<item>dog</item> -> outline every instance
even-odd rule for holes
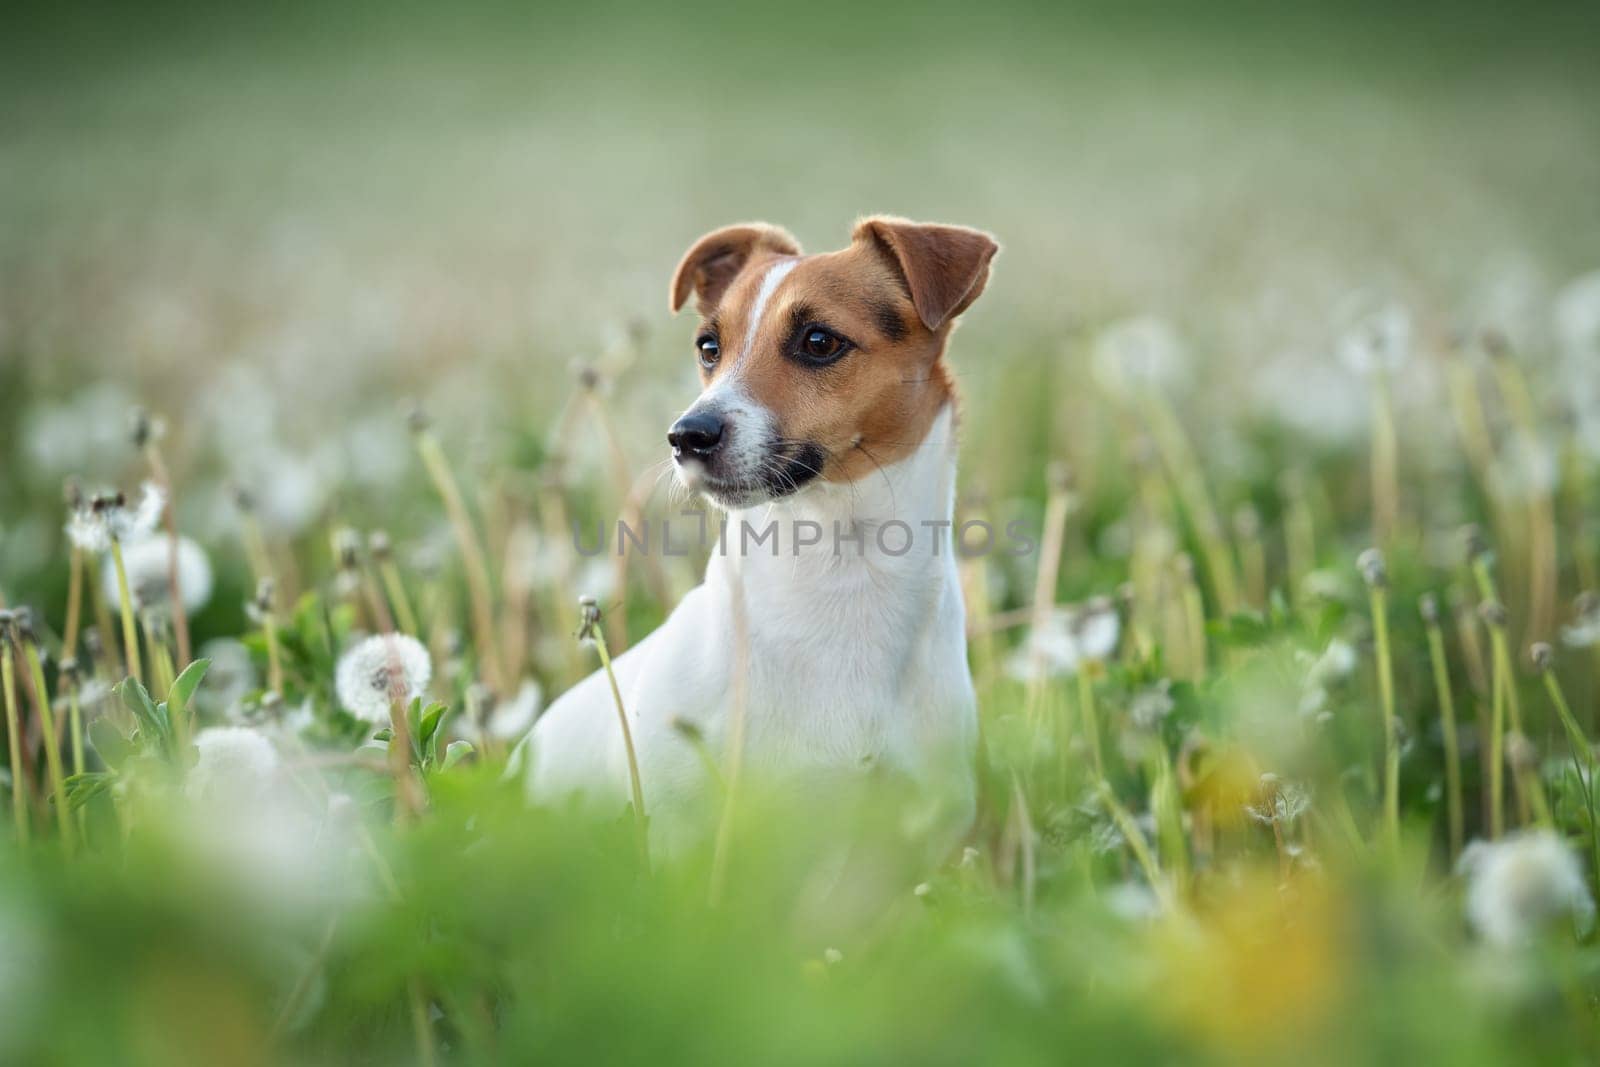
[[[953,542],[957,396],[944,351],[954,323],[984,291],[998,244],[983,231],[881,216],[860,220],[846,249],[807,256],[786,230],[766,223],[729,226],[704,235],[680,260],[670,286],[674,314],[693,299],[701,319],[692,350],[704,390],[666,435],[680,483],[727,513],[703,577],[657,630],[613,661],[654,837],[682,828],[710,797],[706,753],[726,753],[731,732],[742,732],[743,774],[756,783],[785,784],[809,793],[867,774],[892,775],[937,801],[943,823],[962,833],[971,821],[975,797],[976,700],[967,658],[964,606]],[[532,727],[523,764],[531,796],[540,803],[577,795],[614,814],[630,801],[628,757],[608,678],[598,671],[560,697]]]

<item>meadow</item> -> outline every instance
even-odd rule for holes
[[[1586,5],[1442,10],[1062,7],[1008,1],[983,7],[489,7],[447,15],[421,6],[27,13],[0,44],[0,858],[0,1063],[966,1062],[1593,1062],[1600,1054],[1600,793],[1600,110],[1600,23]],[[855,216],[880,211],[982,227],[1003,243],[991,283],[950,344],[963,402],[959,517],[1029,529],[1035,550],[972,556],[962,566],[981,719],[978,817],[958,849],[934,863],[917,859],[918,821],[889,794],[854,808],[738,782],[702,847],[668,857],[641,850],[632,806],[603,821],[529,806],[507,762],[551,698],[647,633],[697,580],[704,557],[584,555],[572,529],[677,515],[664,472],[666,426],[696,395],[692,323],[665,310],[672,264],[701,232],[753,217],[788,226],[811,251],[843,246]],[[859,895],[818,916],[818,850],[854,831],[885,843]]]

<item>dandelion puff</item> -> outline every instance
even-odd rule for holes
[[[1171,325],[1163,319],[1148,315],[1118,321],[1103,330],[1095,340],[1091,360],[1092,374],[1101,387],[1116,396],[1127,396],[1141,391],[1159,389],[1177,384],[1185,377],[1188,359],[1184,345]]]
[[[1120,620],[1114,601],[1108,597],[1095,597],[1075,613],[1072,625],[1073,635],[1085,659],[1093,661],[1105,661],[1115,652],[1120,635]]]
[[[1161,916],[1162,908],[1159,896],[1146,884],[1130,881],[1124,881],[1111,886],[1102,893],[1101,898],[1108,911],[1118,919],[1126,923],[1136,925],[1153,922]]]
[[[1552,831],[1538,830],[1509,836],[1496,843],[1474,842],[1463,854],[1458,867],[1468,878],[1465,906],[1467,920],[1481,939],[1499,949],[1526,946],[1559,923],[1570,923],[1571,930],[1580,937],[1592,926],[1596,908],[1577,858],[1564,841]]]
[[[1129,719],[1136,729],[1152,732],[1161,726],[1177,705],[1171,694],[1171,679],[1162,679],[1152,685],[1143,688],[1132,698],[1129,708]]]
[[[123,558],[128,577],[130,592],[138,610],[170,610],[172,545],[166,535],[146,535],[123,546]],[[192,615],[209,601],[213,587],[213,572],[207,553],[193,540],[179,536],[177,547],[177,573],[185,612]],[[102,582],[106,598],[114,603],[118,598],[118,584],[114,561],[108,558],[102,568]]]
[[[1037,668],[1050,677],[1074,676],[1085,662],[1100,662],[1108,659],[1115,650],[1120,636],[1120,619],[1113,601],[1106,597],[1098,597],[1080,606],[1054,608],[1041,623],[1030,631],[1028,639],[1008,660],[1007,671],[1014,678],[1025,681],[1032,679]]]
[[[249,802],[267,795],[277,784],[281,761],[268,738],[258,730],[242,726],[217,726],[202,730],[195,738],[196,762],[189,772],[186,788],[191,799],[206,802]]]
[[[81,506],[72,510],[64,530],[72,545],[80,551],[94,555],[105,552],[110,546],[111,535],[104,510]]]
[[[146,537],[156,530],[166,503],[165,493],[157,483],[147,481],[142,485],[140,500],[136,506],[129,507],[119,499],[116,505],[108,509],[106,513],[111,536],[117,540],[126,543]]]
[[[336,690],[342,707],[353,715],[372,724],[389,722],[391,701],[398,698],[408,703],[425,692],[432,675],[431,659],[425,647],[416,639],[404,634],[387,634],[366,638],[353,646],[340,658],[336,672]]]
[[[456,720],[458,730],[470,740],[481,742],[485,739],[501,742],[513,741],[523,736],[532,726],[543,705],[543,690],[537,681],[524,681],[515,696],[509,700],[494,702],[492,697],[479,703],[480,709],[486,705],[489,709],[474,716],[463,716]]]
[[[1593,592],[1587,592],[1580,595],[1575,602],[1575,621],[1570,625],[1563,627],[1562,640],[1567,646],[1576,648],[1600,645],[1600,595]]]
[[[1311,795],[1305,787],[1295,782],[1281,779],[1271,773],[1261,777],[1254,802],[1245,806],[1245,813],[1264,826],[1276,824],[1286,827],[1291,826],[1308,811],[1311,805]]]
[[[1339,638],[1333,638],[1320,657],[1313,662],[1308,672],[1307,681],[1309,686],[1325,689],[1349,677],[1355,670],[1358,664],[1357,650],[1349,642]]]
[[[1554,312],[1556,331],[1563,350],[1575,361],[1591,359],[1600,354],[1600,271],[1595,271],[1571,281],[1557,295]]]
[[[1411,354],[1412,332],[1411,316],[1404,307],[1394,301],[1375,301],[1370,294],[1356,294],[1346,300],[1340,315],[1344,325],[1336,345],[1339,358],[1347,368],[1361,375],[1393,374],[1405,366]]]

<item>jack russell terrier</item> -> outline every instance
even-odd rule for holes
[[[977,230],[875,216],[859,221],[845,250],[807,256],[787,231],[767,224],[735,225],[708,233],[684,254],[670,286],[672,312],[694,299],[702,320],[693,345],[704,390],[666,435],[680,481],[729,513],[704,577],[658,629],[614,661],[654,836],[708,802],[706,763],[684,732],[698,732],[709,752],[724,753],[741,701],[746,781],[808,790],[872,773],[889,775],[938,800],[943,825],[970,824],[975,792],[976,701],[967,660],[965,613],[952,538],[958,400],[943,354],[955,320],[984,290],[997,243]],[[537,722],[527,741],[529,795],[542,803],[578,794],[613,813],[629,799],[627,754],[607,678],[599,671],[563,695]]]

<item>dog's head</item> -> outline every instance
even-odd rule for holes
[[[745,507],[792,494],[814,480],[850,482],[915,450],[953,391],[941,357],[954,320],[983,292],[997,244],[987,234],[962,227],[920,224],[892,217],[870,217],[856,224],[849,248],[807,257],[786,230],[765,224],[736,225],[709,233],[692,246],[678,265],[670,288],[674,313],[693,297],[702,319],[693,346],[704,391],[667,434],[679,475],[686,486],[729,508]]]

